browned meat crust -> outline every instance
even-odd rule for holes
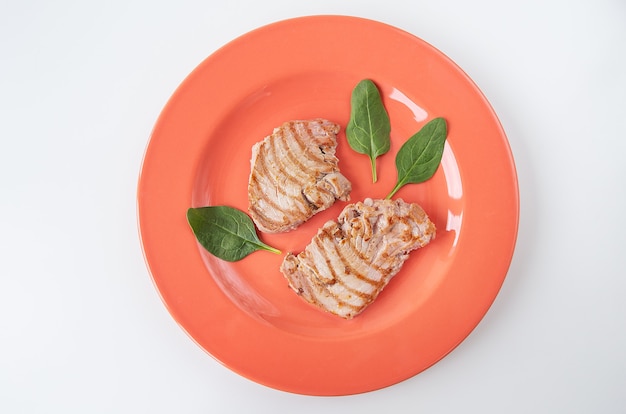
[[[328,208],[338,199],[344,201],[348,200],[352,185],[339,171],[335,150],[337,145],[336,136],[340,129],[339,125],[323,119],[303,121],[299,120],[286,122],[274,130],[272,134],[252,147],[251,170],[248,187],[249,213],[260,231],[271,233],[284,232],[295,228],[315,214]]]
[[[419,205],[406,203],[402,200],[367,200],[346,206],[336,221],[329,221],[319,230],[305,250],[296,256],[290,253],[284,259],[281,270],[287,279],[290,287],[307,301],[322,309],[347,319],[354,317],[365,309],[378,295],[400,269],[412,250],[425,246],[435,237],[435,227]]]

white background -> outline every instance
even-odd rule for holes
[[[316,0],[308,2],[269,0],[215,2],[177,0],[39,1],[2,1],[0,16],[0,413],[201,413],[216,412],[381,413],[626,413],[626,3],[622,0],[539,0],[504,2],[495,0],[371,1]],[[398,385],[362,395],[328,398],[294,395],[264,387],[234,374],[195,345],[171,318],[156,292],[144,263],[136,223],[136,187],[142,159],[152,126],[172,92],[194,67],[223,44],[252,29],[281,19],[314,14],[344,14],[376,19],[413,33],[443,51],[472,77],[493,105],[508,135],[517,165],[521,197],[521,219],[517,248],[508,276],[492,308],[467,340],[434,367]]]

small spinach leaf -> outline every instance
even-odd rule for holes
[[[447,126],[446,121],[442,118],[435,118],[426,124],[414,135],[405,142],[396,155],[396,166],[398,174],[397,182],[395,186],[386,198],[389,199],[403,186],[410,183],[420,183],[429,179],[433,176],[441,162],[442,157],[447,134]]]
[[[280,255],[280,251],[260,241],[253,223],[249,216],[240,210],[226,206],[208,206],[210,207],[191,208],[187,209],[187,219],[198,241],[207,251],[224,260],[232,262],[237,261],[258,250],[267,250]]]
[[[346,134],[348,142],[352,149],[359,153],[368,155],[371,163],[373,183],[377,181],[376,162],[377,157],[384,154],[390,150],[390,122],[389,117],[385,109],[378,89],[374,83],[368,79],[364,79],[358,83],[352,91],[351,100],[351,113],[349,122],[346,128]]]

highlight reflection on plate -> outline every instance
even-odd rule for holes
[[[321,16],[288,20],[260,28],[226,45],[198,66],[173,95],[158,120],[145,155],[138,191],[139,222],[145,256],[156,286],[173,317],[200,346],[231,369],[262,384],[292,392],[322,395],[337,395],[364,392],[390,385],[416,374],[442,358],[469,334],[487,311],[503,281],[513,253],[518,223],[518,194],[513,160],[504,134],[491,107],[470,79],[444,55],[414,36],[378,22],[342,16]],[[278,269],[284,256],[259,251],[238,262],[226,263],[210,255],[197,244],[185,220],[186,208],[210,205],[229,205],[246,211],[251,146],[272,132],[273,128],[290,119],[326,118],[342,125],[337,152],[341,172],[353,183],[352,201],[384,197],[396,183],[395,153],[426,121],[438,115],[447,119],[449,132],[441,166],[431,181],[402,188],[394,197],[421,204],[438,228],[437,237],[430,245],[413,253],[402,269],[373,304],[353,320],[346,321],[313,308],[292,292]],[[349,149],[343,130],[349,118],[351,89],[364,77],[376,81],[391,119],[392,150],[378,159],[378,183],[372,184],[368,158]],[[290,233],[259,236],[282,251],[300,252],[325,221],[335,219],[346,203],[339,202]]]

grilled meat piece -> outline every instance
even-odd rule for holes
[[[277,233],[292,230],[315,214],[328,208],[337,200],[348,201],[352,185],[339,171],[335,150],[337,145],[336,136],[340,129],[339,125],[323,119],[289,121],[274,130],[272,134],[254,145],[252,149],[251,168],[248,187],[249,213],[257,226],[262,232]]]
[[[436,228],[419,205],[398,200],[377,200],[367,199],[362,202],[347,205],[339,216],[337,221],[329,221],[319,230],[305,250],[296,256],[290,253],[286,256],[281,266],[281,270],[293,290],[307,301],[327,311],[346,319],[350,319],[360,313],[377,297],[393,276],[397,274],[411,251],[427,245],[435,236]]]

